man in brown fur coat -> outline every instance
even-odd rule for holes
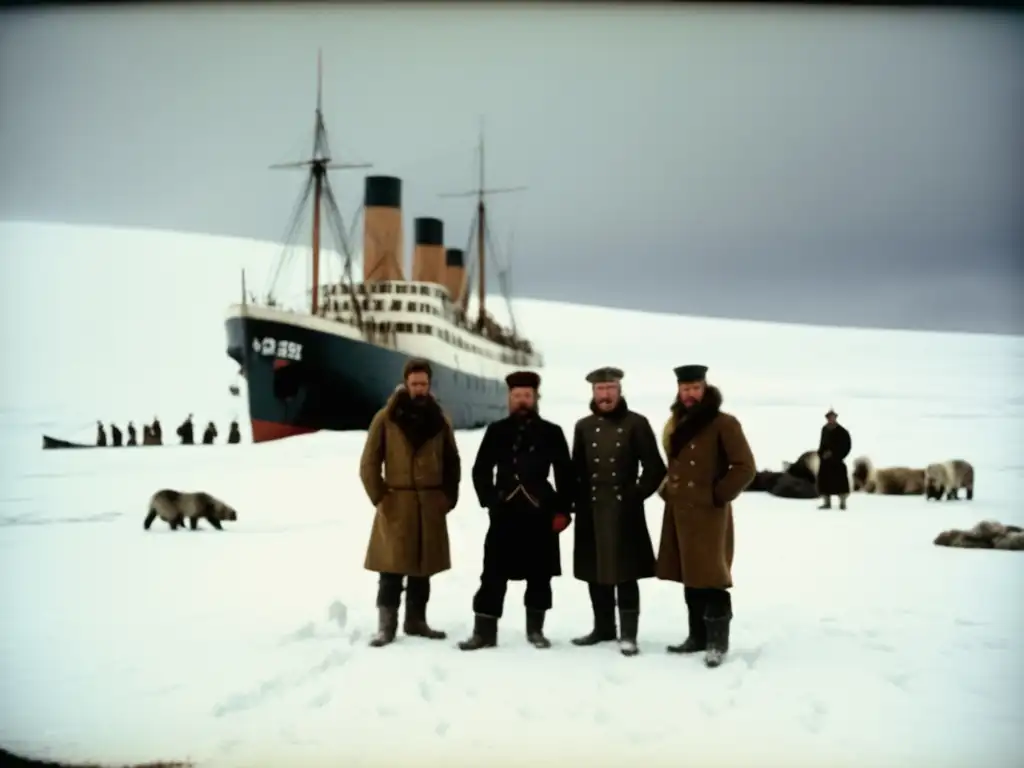
[[[404,368],[404,385],[399,387],[371,422],[360,464],[360,475],[365,491],[376,510],[364,568],[380,573],[377,600],[379,618],[378,631],[369,644],[379,648],[395,641],[402,590],[407,577],[404,631],[408,635],[444,640],[446,633],[431,628],[425,619],[430,593],[430,577],[451,568],[446,514],[457,505],[462,466],[450,421],[431,393],[432,366],[425,360],[410,359]]]
[[[668,474],[662,488],[662,494],[666,501],[656,572],[657,578],[682,583],[688,612],[689,633],[684,643],[667,648],[670,653],[690,653],[706,651],[705,662],[710,668],[719,666],[728,650],[732,611],[731,596],[734,531],[731,504],[752,481],[756,472],[755,461],[739,421],[733,416],[720,410],[723,401],[720,391],[706,382],[707,366],[687,365],[675,369],[679,392],[663,432],[663,442],[668,461]]]

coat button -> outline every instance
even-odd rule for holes
[[[593,473],[592,476],[593,479],[595,479],[599,476],[598,475],[597,473]]]
[[[690,447],[691,450],[695,450],[696,447],[695,444],[691,443],[689,447]]]
[[[600,459],[595,457],[594,460],[595,463],[599,463]]]
[[[595,432],[600,432],[600,427],[596,427],[595,430]]]
[[[616,442],[616,447],[621,447],[621,443],[620,442]]]
[[[687,483],[687,487],[692,488],[694,487],[694,482],[691,481]]]
[[[671,475],[670,479],[674,482],[678,481],[678,479],[679,479],[677,475]]]
[[[592,495],[592,501],[597,501],[597,499],[596,495]]]
[[[691,466],[695,466],[695,461],[691,460],[690,463]]]
[[[617,431],[621,434],[623,432],[623,428],[619,427]]]
[[[597,447],[597,443],[595,442],[593,442],[592,445],[592,447]]]
[[[617,495],[616,498],[619,501],[623,500],[621,495]]]

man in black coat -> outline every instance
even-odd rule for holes
[[[526,580],[525,603],[528,641],[537,648],[547,648],[551,645],[543,633],[545,615],[552,605],[551,578],[561,575],[559,535],[569,525],[574,496],[574,477],[568,445],[560,426],[540,418],[537,407],[540,377],[533,372],[521,371],[507,376],[510,415],[486,428],[472,471],[473,483],[481,506],[488,510],[490,522],[484,545],[483,568],[479,589],[473,599],[475,618],[472,636],[458,645],[464,651],[497,646],[497,624],[502,615],[508,580]],[[554,486],[547,480],[553,469]]]
[[[181,441],[181,445],[194,445],[194,432],[193,415],[189,414],[187,418],[177,429],[177,434]]]
[[[850,490],[849,476],[845,461],[852,449],[851,437],[847,430],[838,423],[836,413],[831,407],[826,415],[826,424],[822,427],[818,451],[819,465],[817,480],[817,489],[824,502],[818,509],[831,509],[831,495],[839,496],[839,508],[845,511]]]
[[[587,634],[572,641],[577,646],[589,646],[616,639],[616,596],[621,630],[620,649],[625,656],[636,655],[640,600],[638,580],[654,577],[655,571],[654,551],[645,516],[644,501],[657,492],[666,472],[654,431],[645,417],[629,409],[621,391],[622,370],[607,366],[592,372],[586,378],[592,386],[591,414],[579,420],[575,427],[572,454],[579,489],[575,509],[574,576],[587,582],[593,611],[593,629]]]

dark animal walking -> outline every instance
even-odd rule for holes
[[[645,516],[644,502],[657,491],[666,474],[666,468],[659,452],[657,437],[645,417],[629,409],[621,390],[622,370],[608,367],[591,372],[586,379],[592,386],[591,414],[577,421],[574,432],[572,458],[576,474],[577,492],[574,514],[574,576],[587,583],[593,614],[593,626],[590,632],[571,641],[581,647],[617,639],[616,602],[618,611],[620,651],[627,656],[636,655],[640,603],[639,580],[653,577],[655,572],[654,551]]]
[[[157,491],[151,498],[144,524],[144,529],[148,530],[154,521],[158,518],[168,523],[172,530],[176,530],[188,521],[191,530],[196,530],[200,520],[205,519],[217,530],[223,530],[221,521],[236,521],[238,517],[235,509],[209,494],[202,492],[184,492],[168,489]]]
[[[658,578],[682,583],[688,611],[688,636],[683,643],[667,648],[672,654],[705,651],[705,665],[719,667],[729,647],[730,623],[733,615],[730,589],[733,585],[731,570],[734,550],[734,524],[731,504],[752,480],[756,471],[754,458],[739,421],[733,416],[720,410],[723,401],[720,390],[706,383],[706,366],[690,365],[677,368],[678,395],[662,434],[668,460],[668,475],[662,488],[666,502],[656,572]]]
[[[403,629],[406,635],[443,640],[447,634],[428,625],[426,614],[431,590],[430,577],[451,568],[447,515],[458,503],[461,461],[450,421],[431,392],[432,369],[428,361],[412,359],[405,366],[403,382],[371,422],[360,463],[360,480],[375,511],[364,567],[379,574],[377,596],[378,628],[369,645],[380,648],[395,641],[403,591],[407,591]]]
[[[505,377],[509,392],[510,416],[487,427],[472,470],[473,483],[481,507],[488,510],[489,526],[485,539],[480,586],[473,599],[474,625],[472,636],[458,645],[463,650],[470,651],[497,646],[497,627],[503,611],[508,581],[526,581],[525,599],[528,642],[539,649],[551,647],[543,632],[546,613],[552,606],[551,578],[561,575],[559,535],[569,525],[575,490],[573,468],[566,439],[559,426],[540,417],[537,406],[540,376],[524,370]],[[554,486],[547,480],[553,470]]]

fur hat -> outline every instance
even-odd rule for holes
[[[707,366],[692,364],[680,366],[674,369],[674,372],[678,383],[683,383],[702,382],[706,380]]]
[[[535,390],[539,389],[541,379],[538,374],[530,371],[516,371],[508,375],[505,380],[506,384],[509,389],[520,388],[530,388]]]
[[[603,367],[590,372],[586,377],[586,381],[591,384],[620,382],[624,377],[624,372],[620,369],[613,367]]]
[[[832,407],[831,406],[827,412],[826,412],[825,416],[826,418],[833,417],[837,417],[838,415]]]

